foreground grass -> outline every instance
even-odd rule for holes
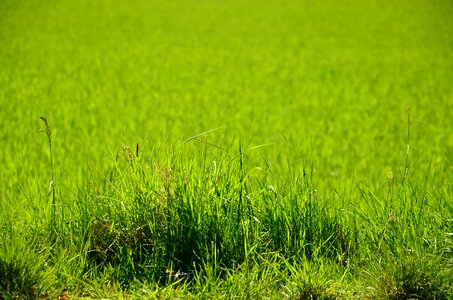
[[[355,182],[347,195],[329,196],[314,184],[310,168],[305,166],[291,166],[283,180],[264,167],[249,166],[248,159],[251,149],[244,149],[241,145],[224,150],[182,144],[174,148],[164,161],[135,152],[127,145],[118,150],[114,166],[101,182],[88,182],[71,196],[60,193],[62,188],[57,186],[55,196],[50,195],[48,214],[34,219],[34,226],[15,231],[16,221],[3,222],[3,248],[1,259],[3,297],[55,297],[64,290],[72,297],[165,298],[181,297],[186,298],[248,298],[335,299],[339,298],[446,299],[451,296],[453,229],[451,191],[446,189],[431,193],[424,184],[409,179],[401,180],[389,179],[380,190],[372,190],[361,182]],[[3,221],[8,217],[3,209]]]
[[[327,4],[315,1],[193,1],[63,1],[5,0],[0,2],[0,141],[0,298],[148,298],[389,299],[451,299],[453,225],[452,186],[452,58],[453,38],[452,5],[447,1],[375,1],[371,3],[337,0]]]

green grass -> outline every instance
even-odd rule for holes
[[[0,299],[23,298],[87,298],[287,299],[452,299],[453,255],[452,149],[453,59],[453,5],[447,0],[388,1],[380,0],[370,3],[356,0],[314,1],[104,1],[5,1],[0,2],[0,142]]]

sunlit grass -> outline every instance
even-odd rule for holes
[[[447,1],[407,3],[382,0],[371,3],[338,0],[328,4],[309,1],[228,1],[220,3],[209,1],[136,2],[106,1],[1,1],[0,6],[0,113],[2,119],[0,157],[0,298],[125,298],[356,299],[451,299],[453,233],[452,170],[452,95],[452,7]]]

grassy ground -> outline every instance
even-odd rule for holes
[[[21,298],[120,298],[360,299],[453,299],[453,249],[452,153],[453,65],[453,5],[448,1],[315,1],[105,1],[19,1],[3,0],[0,4],[0,164],[0,299]]]

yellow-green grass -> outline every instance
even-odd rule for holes
[[[70,297],[113,298],[253,298],[330,299],[343,298],[438,299],[451,298],[453,227],[452,181],[453,31],[453,6],[448,0],[386,1],[228,1],[2,1],[0,5],[0,136],[0,297],[56,297],[67,293]]]

